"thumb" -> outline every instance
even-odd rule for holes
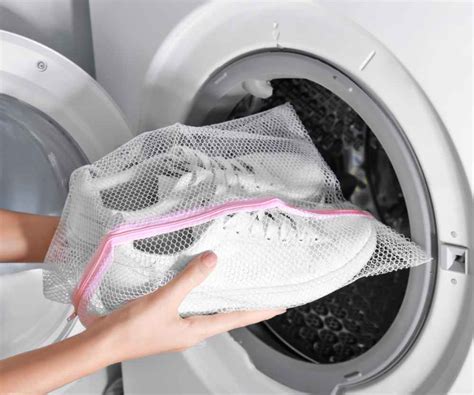
[[[164,287],[161,290],[160,294],[162,295],[166,293],[166,297],[171,299],[173,304],[178,307],[190,291],[202,283],[213,270],[217,262],[217,255],[210,251],[207,251],[190,261],[184,270]]]

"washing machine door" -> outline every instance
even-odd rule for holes
[[[70,173],[76,168],[99,158],[131,138],[132,134],[118,108],[107,95],[88,74],[63,56],[36,42],[8,32],[0,31],[0,208],[47,215],[60,215],[67,193]],[[65,337],[73,326],[65,320],[70,312],[70,306],[46,300],[42,294],[42,265],[0,263],[0,358],[43,346]],[[17,270],[25,268],[37,268],[37,270]]]
[[[419,84],[387,47],[362,27],[314,2],[287,2],[276,5],[270,2],[249,5],[209,2],[192,13],[171,32],[151,62],[145,82],[141,126],[145,130],[176,122],[201,125],[255,113],[286,101],[292,103],[314,142],[341,181],[342,188],[353,203],[370,210],[384,222],[402,232],[407,229],[410,237],[433,255],[433,263],[406,272],[357,282],[315,303],[293,309],[264,326],[244,329],[209,340],[206,344],[179,354],[158,356],[122,364],[125,389],[135,393],[161,389],[165,392],[248,393],[286,393],[297,391],[308,393],[447,393],[457,376],[463,376],[468,388],[470,377],[461,374],[472,340],[472,278],[468,255],[471,244],[471,196],[466,164],[461,161],[448,130]],[[184,372],[182,380],[176,380],[176,371]],[[382,213],[390,206],[391,219]],[[468,138],[470,126],[462,128]]]

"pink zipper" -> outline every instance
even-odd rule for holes
[[[296,215],[319,217],[350,215],[373,217],[370,213],[362,210],[348,209],[329,209],[317,210],[297,208],[289,205],[277,198],[260,198],[231,202],[197,211],[180,213],[154,219],[139,223],[121,225],[103,237],[95,253],[87,265],[79,282],[74,291],[72,299],[74,307],[74,312],[69,319],[79,315],[84,323],[87,319],[83,320],[87,308],[82,304],[87,300],[86,296],[91,296],[98,286],[106,270],[112,261],[114,247],[129,241],[151,237],[176,231],[201,224],[222,216],[243,212],[248,212],[265,209],[279,208]]]

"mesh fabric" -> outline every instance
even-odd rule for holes
[[[59,226],[46,258],[56,268],[44,274],[44,292],[47,298],[69,304],[80,288],[81,319],[87,322],[87,317],[107,314],[131,300],[157,290],[178,274],[195,255],[211,249],[220,257],[217,267],[205,282],[190,293],[179,308],[182,315],[225,311],[296,306],[318,299],[362,277],[380,274],[425,263],[431,260],[418,246],[370,216],[364,215],[342,197],[338,181],[318,152],[291,106],[283,105],[262,113],[211,126],[194,127],[177,124],[140,135],[96,162],[76,170],[71,177],[69,194]],[[105,238],[118,229],[150,227],[153,221],[180,218],[190,218],[213,208],[257,200],[276,199],[286,204],[268,208],[257,207],[237,212],[210,216],[208,220],[144,238],[125,238],[113,247],[107,263],[100,271],[95,270],[93,285],[86,278]],[[285,205],[303,210],[299,213],[288,209]],[[315,210],[319,215],[307,215]]]

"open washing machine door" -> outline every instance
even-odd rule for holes
[[[142,101],[141,130],[148,130],[178,122],[200,125],[250,114],[287,101],[293,104],[317,146],[340,179],[346,196],[355,203],[371,211],[386,223],[409,235],[435,257],[433,264],[405,272],[364,280],[312,304],[291,310],[276,320],[211,339],[205,344],[182,353],[123,363],[124,389],[133,392],[153,391],[157,392],[266,393],[270,392],[349,393],[446,393],[468,359],[472,341],[472,275],[469,268],[471,193],[466,164],[460,158],[445,127],[420,86],[388,49],[361,27],[321,6],[306,2],[278,4],[262,3],[251,5],[213,2],[197,9],[181,22],[162,44],[149,67]],[[463,373],[466,387],[471,379]]]
[[[8,32],[0,31],[0,208],[47,215],[60,215],[68,190],[69,175],[75,168],[101,157],[130,139],[132,135],[118,108],[94,80],[75,64],[56,52],[34,41]],[[42,292],[42,270],[16,271],[18,264],[0,263],[0,359],[46,345],[66,337],[75,321],[67,322],[71,307],[46,300]],[[25,267],[41,267],[37,265],[24,264]]]

